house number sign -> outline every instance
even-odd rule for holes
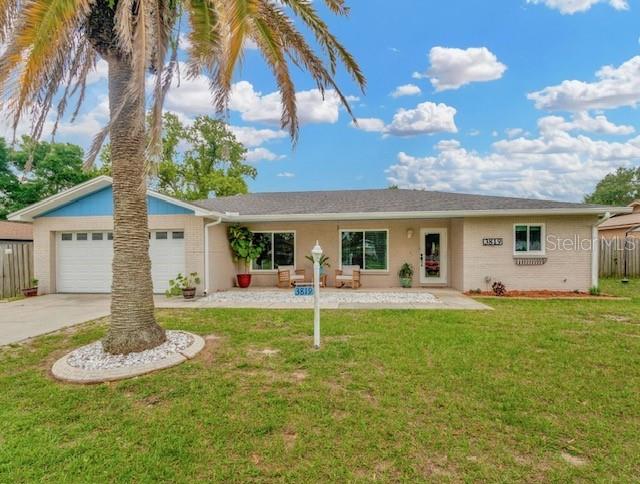
[[[503,246],[504,242],[504,238],[483,238],[483,246]]]

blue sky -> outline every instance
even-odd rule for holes
[[[249,184],[252,191],[369,188],[397,184],[402,187],[571,200],[580,200],[603,175],[619,166],[637,166],[640,162],[640,126],[637,105],[640,100],[640,4],[634,0],[511,0],[430,2],[415,0],[350,0],[352,11],[350,18],[328,18],[334,32],[358,59],[369,82],[364,94],[342,72],[338,77],[341,88],[350,96],[352,108],[359,121],[357,128],[330,92],[323,102],[309,78],[303,72],[295,72],[302,123],[299,142],[295,149],[277,125],[279,100],[273,81],[257,50],[248,44],[242,69],[238,72],[230,106],[229,123],[250,149],[250,161],[258,168],[259,176]],[[75,125],[64,124],[57,139],[87,145],[91,135],[104,123],[107,112],[105,66],[100,63],[90,86],[88,101]],[[185,81],[168,95],[166,108],[188,120],[199,114],[212,114],[205,79]]]

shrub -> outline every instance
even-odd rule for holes
[[[497,281],[492,284],[492,289],[495,295],[498,296],[503,296],[507,293],[505,285],[501,282]]]
[[[597,286],[593,286],[589,289],[589,293],[593,296],[599,296],[601,293],[600,288]]]

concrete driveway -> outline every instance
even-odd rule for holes
[[[0,346],[21,341],[25,339],[44,334],[77,324],[106,316],[110,313],[110,300],[109,295],[79,294],[54,294],[5,303],[0,303]]]

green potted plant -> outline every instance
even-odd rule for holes
[[[412,287],[412,279],[414,272],[414,267],[410,264],[405,262],[401,267],[398,273],[399,278],[401,287],[408,288]]]
[[[184,299],[194,299],[196,292],[196,285],[200,284],[200,279],[197,273],[195,272],[185,276],[180,273],[175,278],[169,281],[169,288],[166,292],[167,297],[183,295]]]
[[[34,278],[32,278],[30,282],[30,287],[22,289],[22,292],[25,297],[32,297],[37,296],[38,292],[38,283],[39,283],[38,279]]]
[[[330,263],[328,262],[330,259],[329,257],[323,254],[320,258],[319,262],[320,268],[320,274],[321,276],[325,274],[327,268],[331,267]],[[313,265],[313,259],[312,255],[306,255],[305,258],[309,260]]]
[[[253,233],[246,227],[237,224],[229,226],[227,233],[228,240],[232,251],[233,257],[236,262],[243,262],[245,272],[237,274],[237,283],[240,288],[246,288],[250,286],[252,277],[248,270],[251,262],[259,257],[264,250],[263,246],[254,242]]]

